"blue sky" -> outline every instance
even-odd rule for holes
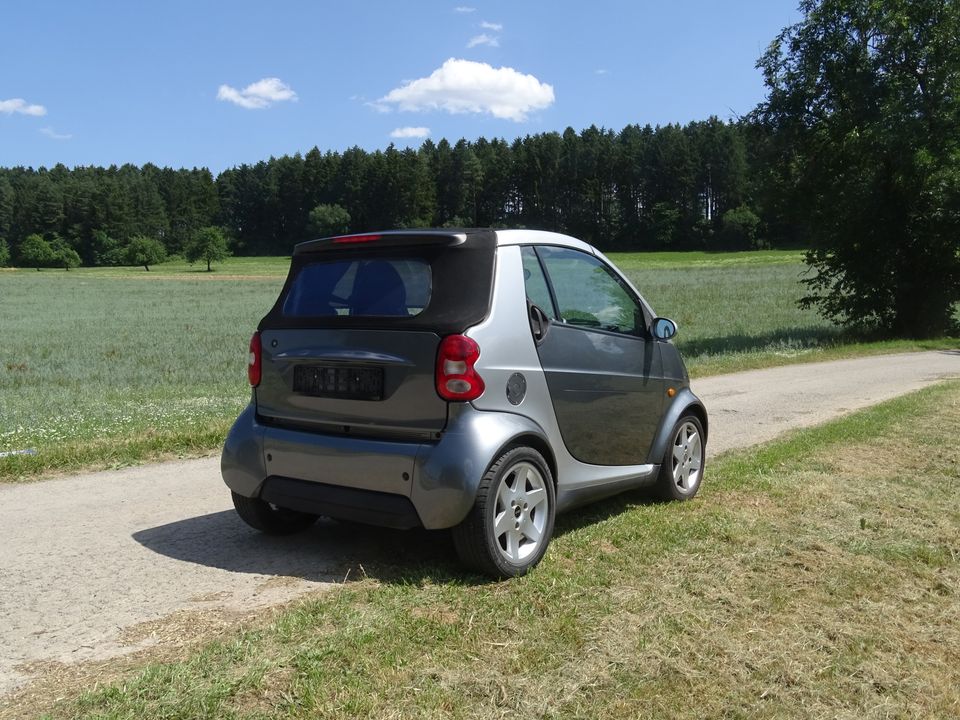
[[[0,5],[0,166],[104,165],[128,163],[180,167],[206,166],[214,171],[313,148],[339,151],[355,145],[370,150],[395,145],[418,147],[423,138],[507,138],[594,124],[617,130],[628,124],[684,123],[717,115],[725,120],[750,111],[765,94],[756,60],[781,28],[798,20],[797,0],[746,0],[735,3],[701,0],[617,0],[571,3],[542,0],[422,2],[262,2],[232,1],[85,2],[34,0]]]

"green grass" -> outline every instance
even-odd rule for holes
[[[274,301],[287,271],[288,258],[233,258],[208,273],[199,265],[171,262],[151,268],[87,268],[70,271],[0,270],[0,327],[5,341],[0,346],[0,452],[35,449],[38,454],[0,457],[0,481],[10,481],[81,468],[105,468],[171,455],[188,455],[217,450],[231,421],[250,396],[245,381],[246,348],[250,333]],[[767,251],[752,253],[661,253],[612,255],[659,313],[679,322],[678,344],[693,376],[802,361],[956,345],[956,341],[862,343],[845,336],[811,310],[799,310],[795,302],[804,293],[798,277],[805,271],[798,252]]]
[[[954,433],[960,422],[960,383],[948,383],[711,463],[699,498],[690,503],[650,503],[641,495],[623,496],[559,518],[554,542],[542,564],[528,577],[495,584],[461,572],[440,536],[379,531],[382,546],[395,549],[352,569],[353,581],[293,604],[275,615],[248,621],[246,627],[157,662],[92,666],[69,684],[36,691],[7,701],[9,717],[90,718],[255,718],[370,717],[811,718],[957,717],[960,699],[960,452]],[[319,531],[310,542],[336,541]]]
[[[250,396],[245,377],[246,349],[250,334],[275,298],[283,278],[234,280],[192,275],[164,276],[152,273],[104,275],[98,272],[21,272],[0,274],[0,323],[6,337],[0,352],[0,451],[35,449],[38,455],[0,458],[0,476],[8,478],[24,474],[89,465],[107,467],[162,453],[197,453],[217,447],[230,423]]]

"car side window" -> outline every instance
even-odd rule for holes
[[[556,319],[556,314],[542,266],[533,247],[525,246],[521,250],[526,294],[530,301],[541,308],[550,319]]]
[[[545,267],[557,301],[561,321],[568,324],[640,336],[645,330],[642,310],[639,304],[622,283],[603,262],[594,256],[579,251],[566,248],[543,246],[536,249]]]

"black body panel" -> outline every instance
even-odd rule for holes
[[[571,454],[581,462],[599,465],[639,465],[649,462],[650,449],[659,424],[665,390],[659,344],[656,340],[570,326],[554,322],[537,347],[564,443]]]
[[[418,514],[409,498],[401,495],[331,485],[282,477],[271,476],[265,480],[259,496],[262,500],[284,508],[332,518],[398,529],[409,529],[422,526]]]

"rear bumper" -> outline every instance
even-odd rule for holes
[[[449,528],[461,522],[472,507],[482,475],[504,447],[520,436],[534,435],[546,441],[542,429],[527,418],[509,413],[479,411],[468,404],[451,404],[447,429],[433,442],[413,442],[370,439],[308,432],[273,427],[258,423],[253,405],[247,407],[231,428],[222,453],[221,469],[224,482],[236,493],[249,497],[261,497],[277,505],[328,516],[391,527]]]

